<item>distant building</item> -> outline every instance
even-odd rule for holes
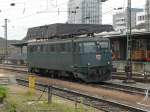
[[[69,0],[68,5],[68,23],[71,24],[101,24],[102,22],[102,2],[107,1],[105,0]]]
[[[139,25],[145,23],[145,16],[146,12],[138,12],[136,16],[136,25]]]
[[[145,6],[145,11],[141,12],[138,12],[136,15],[136,28],[141,29],[148,29],[148,24],[150,29],[150,0],[147,0]],[[149,23],[148,21],[149,18]],[[149,15],[149,16],[148,17],[148,15]]]
[[[120,31],[126,31],[127,27],[127,9],[124,10],[123,8],[120,8],[116,9],[115,14],[113,14],[113,26],[115,30]],[[137,12],[141,12],[144,10],[142,9],[136,8],[132,8],[131,11],[131,26],[132,28],[136,26],[136,16]]]
[[[13,54],[16,53],[17,54],[18,53],[20,49],[17,48],[11,45],[13,43],[19,42],[16,40],[7,40],[7,46],[8,44],[7,49],[7,57],[8,57]],[[6,40],[5,39],[0,37],[0,63],[3,59],[4,60],[5,57],[6,59]]]

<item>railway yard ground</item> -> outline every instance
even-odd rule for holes
[[[74,112],[75,107],[76,103],[80,106],[78,107],[85,107],[81,109],[78,111],[86,112],[90,111],[91,112],[103,112],[101,111],[108,112],[149,112],[150,110],[150,101],[149,94],[145,95],[147,88],[148,90],[149,83],[143,84],[145,83],[138,82],[134,84],[126,84],[122,83],[122,80],[116,79],[111,80],[101,84],[89,84],[72,82],[63,80],[53,79],[52,79],[45,77],[36,76],[37,88],[38,89],[35,96],[29,95],[28,92],[28,87],[23,87],[28,85],[27,82],[28,77],[27,72],[24,71],[23,67],[20,68],[23,69],[23,72],[10,71],[5,69],[0,69],[0,77],[8,77],[10,82],[14,84],[10,84],[6,85],[9,89],[9,90],[8,98],[6,98],[6,103],[7,101],[11,97],[17,101],[18,99],[19,104],[20,105],[16,106],[11,105],[11,108],[17,107],[21,108],[31,106],[32,108],[30,109],[35,109],[35,105],[40,105],[38,110],[43,109],[43,108],[47,110],[50,109],[55,112],[56,110],[61,111],[62,107],[65,107],[63,112]],[[43,96],[42,93],[43,93],[41,87],[44,85],[50,85],[54,86],[53,89],[53,99],[54,105],[53,103],[49,106],[48,104],[42,105],[44,104],[38,104],[38,98],[42,95],[42,101],[48,102],[47,101],[47,94],[46,90]],[[89,106],[83,106],[83,104],[84,104]],[[32,102],[36,101],[36,103]],[[31,105],[27,105],[30,104],[31,102]],[[28,93],[28,98],[27,96]],[[58,107],[55,106],[57,105]]]
[[[77,105],[72,101],[53,95],[52,100],[53,101],[49,104],[48,105],[47,93],[41,92],[43,91],[36,90],[35,93],[30,93],[30,91],[28,87],[21,86],[15,83],[15,79],[14,73],[6,72],[2,70],[0,70],[0,85],[7,88],[8,92],[7,97],[4,101],[4,104],[1,104],[0,107],[0,112],[103,112],[92,107],[83,105],[84,104],[78,103]],[[8,77],[9,81],[7,83],[7,79]],[[8,76],[5,76],[6,74]],[[5,80],[4,78],[5,77]]]

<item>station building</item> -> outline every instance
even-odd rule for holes
[[[133,66],[133,72],[135,72],[141,74],[145,72],[146,71],[150,73],[149,67],[150,69],[150,40],[149,35],[150,37],[150,32],[144,32],[142,33],[134,33],[130,36],[132,36],[132,54],[131,58]],[[125,67],[127,63],[127,57],[128,53],[127,50],[127,35],[122,35],[118,34],[120,35],[108,35],[106,36],[110,39],[111,43],[112,55],[113,65],[119,72],[124,71]]]

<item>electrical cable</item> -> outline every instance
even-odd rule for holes
[[[41,101],[40,100],[46,91],[47,87],[46,86],[42,92],[42,94],[38,97],[37,101]]]

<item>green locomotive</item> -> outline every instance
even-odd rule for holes
[[[87,37],[89,36],[85,36],[83,37],[78,37],[63,39],[56,39],[42,40],[28,43],[28,54],[27,56],[29,65],[28,65],[30,73],[31,72],[39,72],[39,73],[43,72],[48,74],[49,76],[54,77],[69,77],[74,79],[78,79],[82,80],[86,82],[99,82],[107,80],[109,80],[111,77],[112,61],[111,57],[110,43],[109,39],[105,38],[101,38],[100,36],[95,36]]]

